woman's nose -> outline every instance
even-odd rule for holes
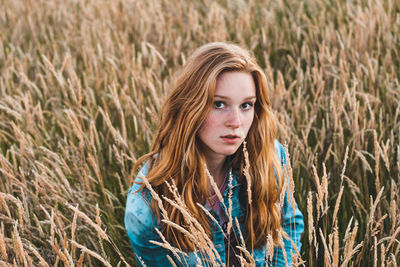
[[[237,109],[234,109],[230,110],[226,123],[226,126],[232,128],[236,128],[240,127],[241,123],[239,111]]]

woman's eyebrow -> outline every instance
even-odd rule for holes
[[[214,95],[215,98],[228,99],[229,99],[231,98],[226,96],[220,95]],[[256,99],[256,96],[251,96],[244,98],[244,100],[251,100]]]

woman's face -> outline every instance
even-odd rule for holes
[[[223,73],[217,80],[213,106],[199,130],[198,135],[205,146],[206,157],[210,160],[234,154],[245,139],[253,121],[254,115],[254,107],[256,100],[256,93],[254,80],[251,74],[247,72],[235,71]]]

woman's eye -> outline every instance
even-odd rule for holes
[[[215,101],[214,104],[214,108],[221,109],[225,107],[225,106],[224,102],[220,101]]]
[[[251,109],[254,105],[252,102],[248,102],[244,103],[241,105],[242,109],[247,110]]]

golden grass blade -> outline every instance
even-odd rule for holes
[[[81,249],[82,253],[85,253],[97,259],[105,265],[103,266],[111,267],[113,266],[97,253],[80,244],[79,244],[76,242],[71,240],[71,244],[72,243],[77,247],[80,249]]]

